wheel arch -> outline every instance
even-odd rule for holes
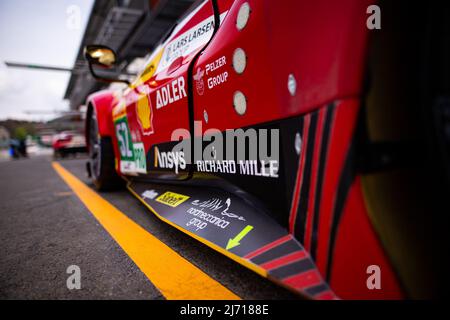
[[[108,137],[113,138],[114,134],[112,119],[112,110],[114,103],[115,97],[112,91],[105,90],[97,92],[89,96],[86,103],[87,107],[85,128],[85,132],[86,142],[88,151],[90,147],[89,134],[90,122],[92,118],[92,112],[96,115],[98,131],[101,137]]]

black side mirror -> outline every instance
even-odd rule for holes
[[[89,45],[84,48],[84,55],[86,60],[90,63],[94,65],[99,66],[106,68],[111,68],[115,64],[116,60],[116,56],[115,52],[111,49],[105,46],[95,45]]]
[[[109,69],[113,67],[117,61],[116,54],[112,49],[106,46],[100,45],[87,45],[84,49],[84,56],[89,66],[90,71],[93,77],[98,80],[109,83],[114,82],[123,82],[129,84],[129,80],[117,79],[109,78],[101,76],[95,73],[93,66],[97,66],[105,69]]]

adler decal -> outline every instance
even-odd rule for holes
[[[180,76],[157,90],[156,95],[156,108],[159,109],[175,102],[182,99],[187,97],[185,86],[185,80],[183,76]]]

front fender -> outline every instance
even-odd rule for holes
[[[91,94],[87,99],[87,114],[86,118],[85,133],[87,146],[89,149],[89,122],[92,118],[91,116],[94,111],[95,117],[97,120],[98,132],[101,137],[113,137],[114,133],[112,118],[112,109],[115,103],[116,98],[113,91],[105,90]]]
[[[104,90],[91,94],[86,100],[87,110],[85,128],[86,143],[88,152],[90,151],[90,143],[89,134],[90,122],[92,119],[96,119],[97,123],[98,133],[101,138],[110,137],[113,144],[113,149],[115,160],[115,169],[119,174],[117,159],[120,159],[120,155],[115,134],[112,113],[112,111],[117,102],[117,96],[114,91]],[[95,118],[92,117],[93,112],[95,114]]]

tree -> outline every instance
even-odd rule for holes
[[[25,140],[28,134],[26,128],[22,126],[15,128],[13,137],[19,140]]]

